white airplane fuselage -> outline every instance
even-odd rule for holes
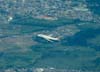
[[[56,41],[60,39],[59,38],[48,36],[50,35],[38,34],[37,36],[41,37],[49,41],[56,40]]]

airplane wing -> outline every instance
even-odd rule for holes
[[[52,42],[53,42],[51,39],[45,38],[47,41]]]
[[[48,36],[53,36],[53,34],[49,34]]]
[[[53,42],[53,41],[49,39],[45,39],[48,40],[46,41]]]

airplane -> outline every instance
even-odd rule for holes
[[[10,21],[14,19],[12,18],[14,17],[10,16],[8,17],[8,21]]]
[[[53,37],[50,35],[39,34],[36,36],[41,37],[47,40],[48,41],[52,42],[53,41],[59,41],[61,39],[59,38]]]
[[[77,11],[88,11],[88,9],[87,8],[79,7],[80,8],[77,7],[72,8]]]
[[[57,20],[57,18],[56,17],[44,16],[37,16],[36,18],[48,20]]]

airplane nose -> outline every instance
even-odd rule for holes
[[[41,34],[36,35],[39,36],[41,36]]]

